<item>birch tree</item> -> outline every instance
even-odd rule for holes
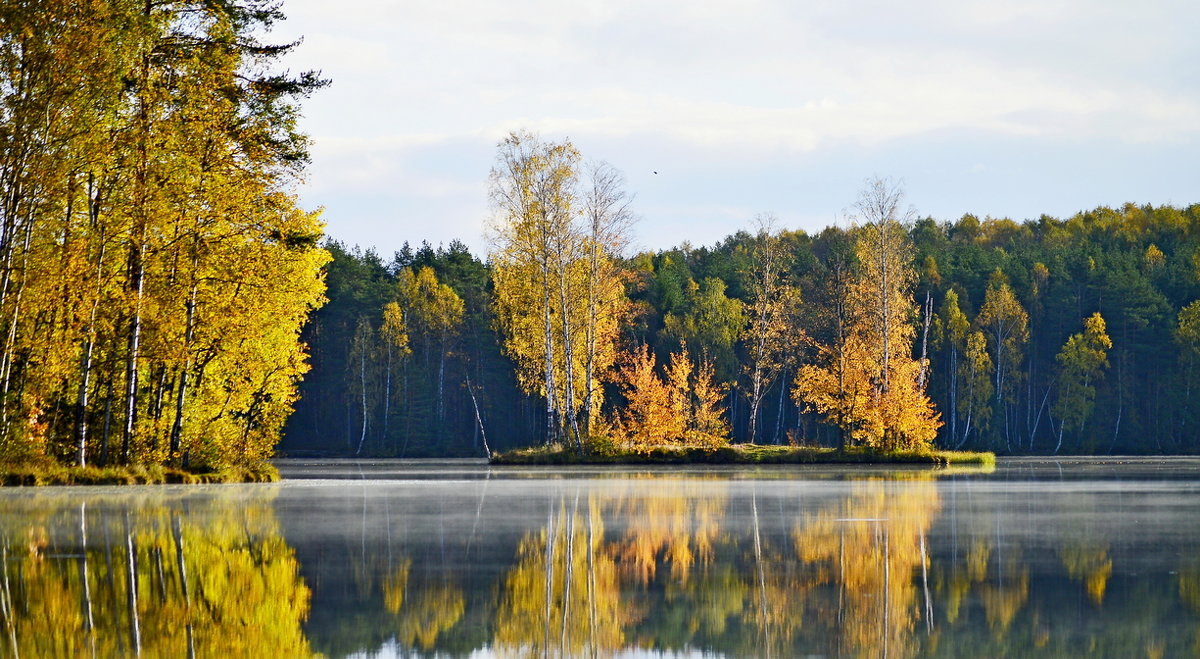
[[[1060,424],[1055,454],[1061,449],[1065,429],[1081,430],[1092,412],[1095,400],[1095,383],[1103,374],[1108,365],[1107,353],[1114,345],[1107,333],[1105,321],[1100,313],[1096,312],[1084,321],[1084,331],[1070,336],[1056,357],[1059,366],[1058,397],[1053,408],[1054,415],[1059,418]]]
[[[1011,443],[1010,420],[1011,406],[1016,400],[1025,344],[1029,341],[1028,315],[1007,283],[997,272],[993,277],[975,323],[985,332],[993,355],[995,408],[1001,414],[1006,445]]]
[[[634,217],[631,207],[631,198],[624,189],[624,176],[608,163],[600,162],[590,164],[584,200],[584,218],[587,224],[584,245],[586,268],[586,312],[584,320],[584,375],[582,413],[585,434],[589,436],[600,413],[602,401],[601,375],[610,369],[616,356],[615,344],[622,323],[628,312],[628,302],[624,299],[623,273],[617,259],[627,248]]]
[[[941,422],[922,384],[923,361],[913,357],[916,309],[912,291],[915,280],[912,246],[900,221],[912,213],[901,213],[902,191],[892,182],[876,179],[869,181],[856,206],[860,219],[867,222],[855,230],[854,252],[856,268],[839,305],[844,305],[845,325],[834,347],[821,346],[822,362],[799,369],[794,395],[811,409],[834,421],[858,444],[887,449],[902,449],[926,446],[934,439]]]
[[[513,133],[500,143],[489,181],[493,215],[491,259],[498,321],[505,336],[505,349],[517,364],[518,380],[525,392],[545,397],[546,442],[566,440],[580,450],[601,405],[598,375],[614,362],[617,331],[626,312],[620,272],[614,258],[624,243],[631,217],[619,174],[603,165],[593,167],[589,190],[580,192],[580,155],[570,142],[545,142],[531,133]]]
[[[183,0],[151,3],[116,0],[13,2],[0,9],[0,451],[10,456],[69,455],[79,466],[92,461],[203,463],[214,467],[268,456],[295,396],[295,383],[306,368],[297,334],[309,311],[321,302],[320,267],[328,256],[314,245],[322,229],[315,214],[302,212],[288,191],[306,164],[306,139],[295,129],[296,100],[323,84],[314,74],[291,76],[271,72],[273,61],[291,48],[259,41],[281,13],[263,0],[211,3]]]
[[[746,393],[749,404],[749,418],[748,441],[757,442],[761,404],[768,390],[789,364],[796,343],[799,339],[799,329],[792,320],[795,316],[795,309],[800,303],[798,288],[786,281],[787,254],[775,216],[767,214],[759,216],[755,221],[757,231],[753,241],[751,260],[753,265],[750,272],[751,300],[747,310],[749,322],[742,334],[748,360],[745,371],[748,382]]]

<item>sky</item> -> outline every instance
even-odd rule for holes
[[[953,221],[966,213],[1023,220],[1127,203],[1188,205],[1200,199],[1200,4],[1192,0],[911,0],[907,2],[840,0],[425,0],[283,0],[288,20],[274,28],[273,40],[304,39],[283,64],[292,71],[318,69],[333,83],[303,102],[302,130],[312,136],[312,164],[298,193],[304,207],[323,207],[329,236],[376,251],[387,260],[404,243],[441,245],[458,238],[481,257],[487,253],[488,177],[500,139],[513,130],[532,130],[547,140],[571,140],[586,159],[606,161],[624,173],[636,215],[635,248],[664,249],[681,244],[710,245],[772,212],[784,228],[812,231],[851,221],[849,210],[869,177],[899,180],[918,215]]]

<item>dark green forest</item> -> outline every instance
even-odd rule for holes
[[[984,449],[1006,454],[1130,454],[1193,453],[1198,449],[1200,332],[1200,229],[1200,206],[1128,206],[1102,207],[1063,219],[1046,216],[1023,222],[966,215],[950,223],[925,217],[906,225],[918,278],[913,291],[918,332],[913,358],[928,358],[927,390],[942,418],[937,444],[945,448]],[[544,440],[544,407],[521,391],[495,326],[490,267],[462,245],[406,247],[387,260],[375,252],[330,241],[324,245],[334,258],[327,268],[328,304],[313,314],[303,333],[312,363],[280,448],[285,454],[344,453],[377,456],[475,456]],[[734,441],[750,441],[747,352],[743,339],[751,297],[756,234],[746,229],[708,247],[688,245],[629,256],[624,261],[629,313],[621,338],[627,346],[649,345],[662,362],[683,343],[691,353],[713,360],[718,380],[731,384],[725,401]],[[796,370],[815,358],[815,349],[830,333],[838,274],[854,263],[853,228],[829,227],[816,234],[784,230],[777,236],[786,247],[782,279],[800,293],[788,313],[796,339],[760,405],[755,442],[836,445],[840,432],[792,397]],[[398,305],[410,321],[404,338],[389,333],[388,304]],[[611,386],[605,404],[620,400]]]

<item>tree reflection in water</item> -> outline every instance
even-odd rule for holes
[[[0,608],[4,631],[0,638],[0,656],[69,657],[151,656],[202,657],[253,656],[268,648],[279,656],[301,657],[313,654],[301,628],[309,610],[310,592],[300,578],[294,552],[283,539],[268,497],[252,503],[215,498],[202,500],[203,510],[190,509],[188,500],[94,496],[82,498],[50,495],[21,499],[6,517],[0,532],[3,574],[0,584]]]
[[[767,472],[630,475],[538,480],[536,489],[514,479],[473,486],[372,483],[321,489],[211,488],[171,497],[80,490],[30,495],[6,492],[0,522],[0,656],[211,656],[395,654],[454,656],[602,657],[628,651],[770,657],[813,654],[834,657],[1089,656],[1187,656],[1200,654],[1200,564],[1186,550],[1200,540],[1183,497],[1168,493],[1138,500],[1135,512],[1174,504],[1180,511],[1149,533],[1118,507],[1134,495],[1073,489],[1059,496],[913,472],[849,480],[776,479]]]
[[[578,495],[568,502],[564,497],[551,506],[547,525],[539,533],[528,533],[519,545],[516,564],[506,575],[496,619],[495,646],[500,653],[527,656],[593,656],[599,653],[608,654],[622,647],[626,641],[623,630],[634,614],[621,606],[616,564],[609,547],[603,546],[604,528],[597,500],[591,497],[581,505]]]
[[[926,538],[940,505],[936,485],[930,480],[905,481],[868,481],[856,485],[852,494],[836,506],[807,517],[796,525],[793,535],[797,557],[817,572],[816,582],[826,594],[816,612],[827,628],[837,631],[829,635],[825,652],[839,656],[884,657],[910,657],[914,652],[913,630],[922,611],[932,611],[927,584],[928,559]]]

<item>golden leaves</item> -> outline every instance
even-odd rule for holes
[[[921,382],[922,361],[912,358],[916,312],[910,290],[915,277],[910,255],[912,247],[901,226],[894,221],[871,224],[859,229],[854,243],[858,266],[841,299],[833,301],[842,310],[839,329],[831,345],[817,345],[818,361],[798,368],[793,396],[843,430],[848,440],[867,446],[886,449],[911,449],[930,445],[942,423]]]
[[[617,412],[613,425],[619,441],[631,450],[647,452],[659,447],[678,446],[716,448],[728,443],[728,426],[721,403],[726,386],[715,383],[713,365],[705,359],[696,368],[685,348],[673,354],[663,377],[658,374],[655,355],[644,345],[627,355],[625,362],[618,368],[617,381],[626,400],[626,405]]]

